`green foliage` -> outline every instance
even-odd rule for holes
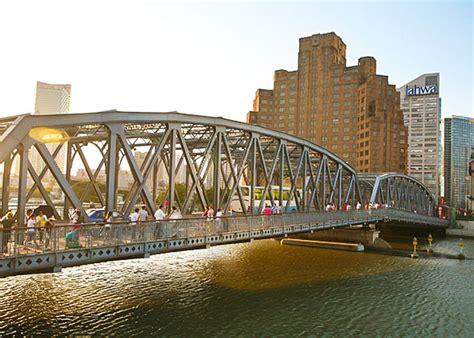
[[[87,187],[87,185],[91,182],[85,181],[76,181],[76,182],[72,184],[72,188],[78,197],[81,198]],[[88,194],[84,197],[83,201],[91,201],[95,203],[99,203],[99,199],[96,194],[96,193],[92,186],[89,190]],[[105,194],[106,188],[104,183],[98,182],[99,189],[101,193]]]

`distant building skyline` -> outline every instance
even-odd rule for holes
[[[101,1],[97,2],[65,1],[58,2],[25,0],[21,1],[0,1],[0,30],[9,33],[2,36],[2,47],[9,52],[0,56],[1,91],[0,117],[33,112],[34,93],[31,89],[39,78],[50,83],[73,83],[74,89],[71,112],[87,112],[114,109],[126,111],[171,111],[229,118],[244,122],[246,112],[251,109],[256,86],[269,89],[273,82],[272,75],[275,68],[297,69],[298,38],[317,32],[336,31],[350,48],[346,54],[347,65],[356,65],[360,56],[371,55],[377,59],[378,74],[390,75],[390,82],[399,87],[420,74],[440,72],[443,82],[443,118],[453,114],[473,116],[473,12],[472,1],[404,1],[334,2],[326,1],[276,2],[261,1],[257,2],[227,1],[223,2],[161,1]],[[371,23],[380,18],[383,29],[375,29]],[[128,22],[122,26],[116,22]]]

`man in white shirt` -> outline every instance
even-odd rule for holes
[[[139,218],[139,210],[137,207],[132,214],[130,214],[129,218],[131,223],[133,224],[131,225],[135,225],[137,222]]]
[[[160,205],[158,209],[156,211],[154,215],[155,220],[157,221],[154,233],[154,237],[157,238],[162,237],[164,233],[164,228],[165,224],[162,222],[161,222],[165,217],[165,215],[162,209],[164,205]]]
[[[164,219],[165,215],[162,209],[163,207],[163,205],[160,205],[158,209],[156,211],[154,215],[155,219],[159,221]]]
[[[138,220],[139,222],[143,222],[147,220],[148,218],[148,213],[146,209],[146,206],[143,206],[141,210],[139,211],[138,216]]]
[[[131,223],[132,233],[132,239],[135,240],[136,238],[136,229],[139,218],[139,208],[135,208],[134,211],[129,217]]]

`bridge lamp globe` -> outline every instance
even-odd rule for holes
[[[30,130],[29,135],[32,139],[40,143],[48,144],[51,143],[63,143],[69,141],[69,135],[64,131],[51,128],[43,127],[35,127]]]

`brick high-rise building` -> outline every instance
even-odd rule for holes
[[[246,122],[282,131],[307,139],[336,153],[351,165],[361,172],[406,172],[407,131],[403,121],[403,114],[400,108],[400,96],[394,85],[388,84],[388,76],[376,75],[376,60],[372,57],[361,57],[357,66],[346,67],[346,44],[334,33],[312,35],[299,39],[298,71],[275,70],[273,90],[258,89],[253,104],[253,110],[248,113]]]

